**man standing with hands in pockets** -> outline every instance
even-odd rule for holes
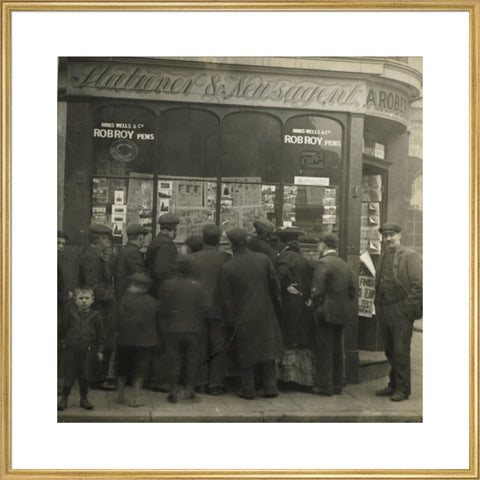
[[[395,223],[384,223],[379,230],[383,238],[385,249],[378,261],[376,281],[376,296],[375,300],[376,314],[380,322],[386,357],[391,365],[391,369],[388,386],[376,392],[376,396],[390,396],[392,401],[398,402],[408,400],[411,392],[410,351],[414,320],[421,318],[422,314],[422,262],[417,253],[401,245],[401,227]]]

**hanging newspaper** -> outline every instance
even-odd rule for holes
[[[359,287],[358,303],[358,314],[359,316],[371,318],[375,313],[375,308],[374,304],[375,296],[375,268],[371,259],[369,252],[366,251],[360,255]]]

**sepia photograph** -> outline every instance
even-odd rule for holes
[[[322,478],[478,478],[478,72],[478,5],[474,2],[408,2],[375,4],[304,2],[151,2],[27,3],[2,1],[2,191],[1,478],[209,479]],[[28,193],[34,189],[41,200],[34,214]]]
[[[58,181],[58,422],[422,422],[422,250],[423,244],[422,57],[62,57],[58,58],[59,170],[65,173]],[[150,226],[140,222],[143,211],[150,212]]]

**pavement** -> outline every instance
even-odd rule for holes
[[[95,408],[89,411],[79,407],[78,387],[74,387],[70,396],[68,408],[58,413],[58,422],[259,422],[422,422],[423,408],[422,385],[422,341],[423,331],[421,321],[417,321],[414,327],[411,358],[412,394],[407,402],[392,402],[389,397],[377,397],[374,392],[386,386],[388,377],[375,378],[356,384],[348,384],[342,394],[329,397],[315,395],[308,391],[281,391],[278,397],[270,399],[259,396],[253,400],[246,400],[238,397],[231,391],[221,396],[199,395],[193,400],[183,399],[181,395],[177,404],[172,404],[167,401],[167,394],[142,390],[143,406],[135,408],[116,403],[116,392],[110,391],[90,390],[88,397]],[[125,392],[128,399],[129,386]]]

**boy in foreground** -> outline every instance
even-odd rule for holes
[[[77,287],[74,294],[74,305],[66,311],[59,325],[59,343],[64,352],[64,383],[61,398],[58,404],[58,411],[64,410],[67,406],[68,398],[76,378],[79,382],[80,392],[80,407],[90,410],[94,408],[87,398],[88,388],[87,371],[90,357],[95,354],[99,362],[103,362],[103,349],[105,337],[102,317],[99,312],[90,308],[95,300],[92,288]]]

